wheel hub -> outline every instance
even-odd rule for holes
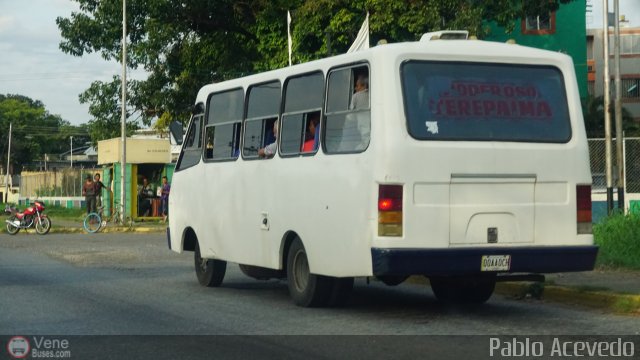
[[[295,254],[294,261],[294,281],[297,291],[303,292],[307,288],[309,275],[309,270],[308,261],[306,255],[303,251],[299,251]]]

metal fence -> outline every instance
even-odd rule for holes
[[[101,172],[101,169],[63,169],[65,170],[41,172],[22,172],[20,183],[20,198],[57,197],[77,197],[82,196],[82,186],[86,176]]]
[[[628,193],[640,193],[640,138],[625,138],[623,142],[623,148],[624,160],[623,164],[625,173],[625,191]],[[606,192],[606,182],[605,139],[589,139],[589,147],[592,177],[593,177],[593,186],[592,188],[594,192]],[[613,182],[613,188],[617,183],[617,169],[616,140],[612,139],[612,146]]]

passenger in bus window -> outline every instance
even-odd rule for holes
[[[346,114],[345,121],[342,131],[340,143],[338,147],[338,151],[343,152],[360,151],[367,148],[370,138],[370,115],[368,111],[360,111],[369,109],[369,95],[368,90],[369,86],[368,79],[368,72],[359,71],[354,73],[356,80],[354,86],[354,90],[349,107],[352,112]]]
[[[369,85],[368,82],[368,78],[365,74],[361,74],[357,76],[357,78],[354,87],[354,91],[349,108],[350,110],[365,109],[369,107],[369,98],[368,89]]]
[[[274,142],[258,150],[258,155],[262,158],[270,158],[274,156],[277,150],[278,125],[277,121],[275,121],[273,127],[273,134],[275,138]]]
[[[302,148],[302,152],[312,152],[316,150],[317,144],[317,139],[316,132],[318,128],[320,117],[320,112],[316,111],[308,114],[307,127],[307,131],[305,135],[305,141]]]
[[[234,125],[234,132],[235,132],[233,145],[233,149],[232,158],[238,158],[240,154],[240,143],[241,125],[242,124],[238,123]]]
[[[208,128],[206,132],[206,140],[207,142],[205,148],[205,158],[209,159],[213,158],[213,149],[214,145],[213,132],[213,128]]]

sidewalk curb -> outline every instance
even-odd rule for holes
[[[106,227],[95,233],[97,234],[102,233],[162,233],[166,232],[166,227],[135,227],[131,229],[124,227]],[[62,234],[67,233],[83,233],[88,235],[92,234],[81,228],[58,228],[56,229],[51,229],[50,233]]]
[[[517,299],[531,298],[537,299],[570,305],[578,305],[618,313],[640,315],[640,295],[625,294],[612,292],[596,291],[591,291],[579,288],[551,285],[529,282],[500,282],[496,284],[495,293]],[[411,276],[407,281],[410,283],[421,285],[429,285],[428,279],[421,276]]]
[[[625,294],[621,293],[602,291],[591,291],[586,289],[553,285],[537,285],[541,292],[538,297],[532,295],[532,286],[537,283],[529,283],[525,282],[521,283],[505,282],[496,284],[496,292],[504,295],[522,298],[531,297],[549,301],[561,303],[569,305],[579,305],[608,311],[617,313],[636,314],[640,314],[640,295]]]

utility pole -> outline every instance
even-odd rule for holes
[[[70,167],[72,170],[73,166],[73,136],[70,136]]]
[[[4,200],[5,204],[8,203],[9,180],[9,176],[10,156],[11,145],[12,131],[12,123],[10,123],[9,132],[8,145],[7,162],[7,166],[5,180],[5,198]]]
[[[619,25],[620,21],[619,10],[619,0],[614,0],[614,15],[615,19],[614,30],[614,47],[615,85],[616,95],[614,104],[615,108],[616,149],[617,175],[618,209],[624,213],[625,209],[624,190],[624,159],[623,146],[622,111],[621,98],[622,94],[620,72],[620,29]]]
[[[611,122],[609,109],[610,101],[610,86],[609,63],[609,39],[608,10],[608,0],[603,0],[603,24],[604,30],[603,41],[604,69],[603,73],[604,91],[604,109],[605,143],[605,156],[606,172],[607,194],[607,211],[608,215],[611,215],[613,208],[612,168],[612,164],[611,157],[612,153]]]
[[[126,0],[123,0],[123,10],[122,8],[123,15],[122,24],[123,28],[122,39],[122,98],[121,121],[121,160],[120,197],[120,201],[122,208],[121,215],[123,223],[124,222],[126,210],[126,196],[125,187],[126,165],[126,93],[127,89],[126,70]]]

